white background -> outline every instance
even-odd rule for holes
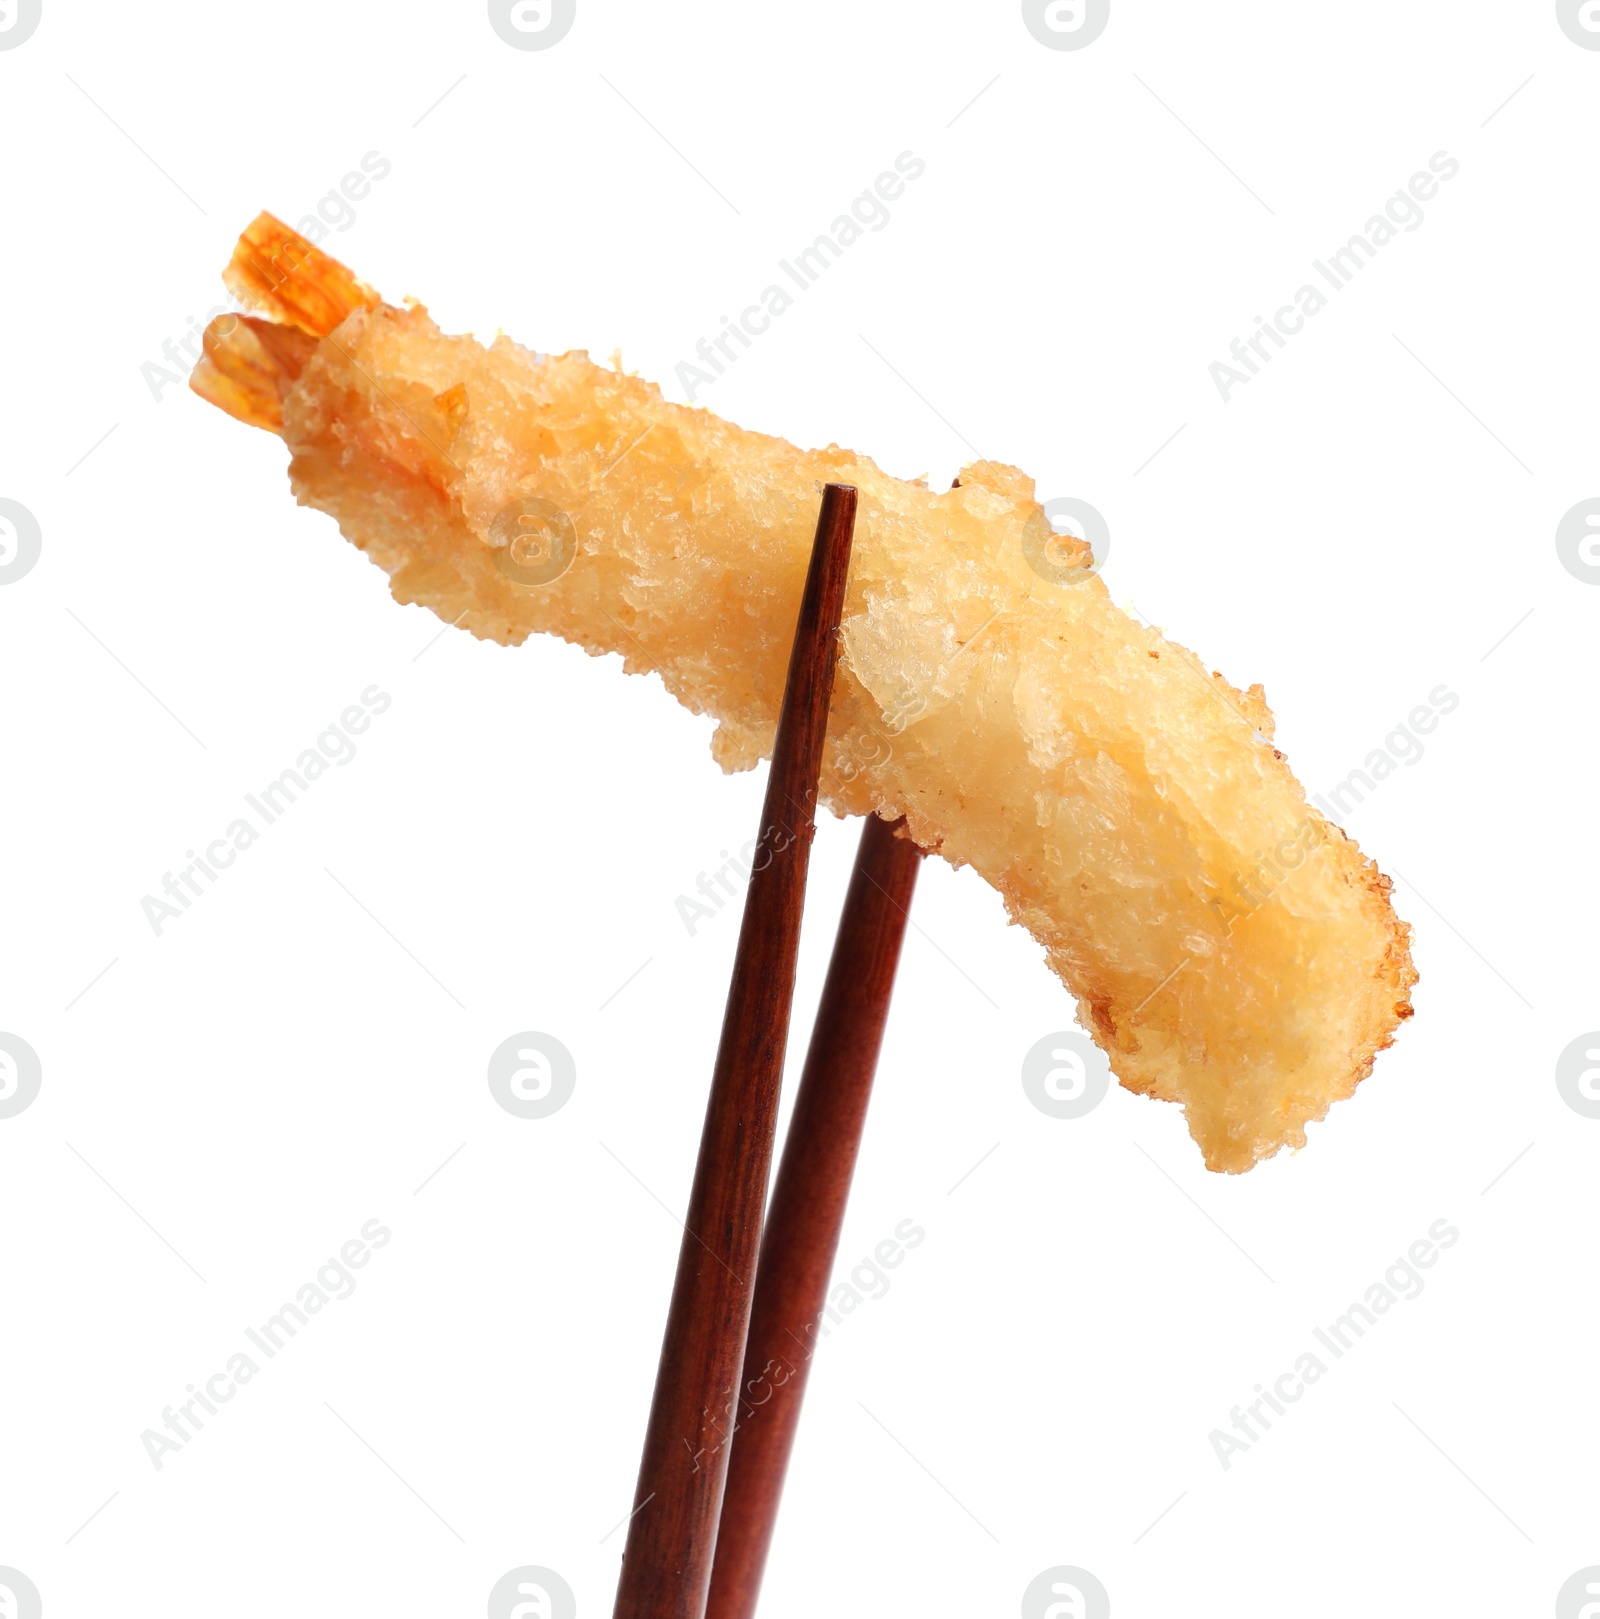
[[[1555,1058],[1595,1024],[1592,651],[1600,595],[1559,565],[1555,525],[1595,487],[1595,175],[1600,57],[1568,41],[1549,4],[1129,4],[1086,50],[1046,50],[1011,5],[666,6],[583,0],[571,35],[547,52],[504,45],[477,4],[160,9],[46,0],[38,33],[0,58],[4,210],[0,492],[38,517],[43,558],[0,594],[4,846],[0,1024],[39,1051],[43,1092],[0,1128],[0,1563],[28,1573],[50,1614],[476,1614],[508,1568],[537,1562],[563,1574],[585,1619],[609,1613],[688,1181],[737,926],[731,909],[689,937],[673,900],[754,830],[763,776],[722,777],[698,720],[647,681],[553,641],[502,651],[391,603],[381,574],[287,493],[282,446],[140,372],[223,298],[217,271],[259,207],[301,218],[372,150],[393,166],[327,246],[392,299],[421,296],[444,326],[622,358],[681,400],[673,369],[907,149],[927,174],[700,402],[806,445],[838,440],[942,487],[976,448],[1107,515],[1110,589],[1241,685],[1262,680],[1296,773],[1325,793],[1442,682],[1460,706],[1346,823],[1395,881],[1421,972],[1414,1022],[1304,1150],[1234,1179],[1207,1175],[1177,1111],[1118,1090],[1082,1121],[1048,1119],[1023,1096],[1020,1059],[1073,1005],[973,873],[925,869],[840,1261],[843,1269],[912,1218],[928,1237],[820,1354],[767,1585],[766,1614],[1015,1613],[1029,1580],[1057,1563],[1093,1570],[1120,1616],[1546,1613],[1575,1569],[1599,1562],[1593,1212],[1600,1127],[1561,1102]],[[139,904],[373,682],[393,697],[351,763],[330,773],[158,939]],[[394,1239],[327,1310],[158,1473],[139,1438],[374,1217]],[[1407,1300],[1226,1471],[1208,1439],[1441,1217],[1461,1236]],[[1207,372],[1441,150],[1460,175],[1228,405]],[[576,1096],[549,1120],[515,1120],[488,1093],[487,1054],[522,1029],[554,1033],[577,1058]],[[858,828],[828,819],[817,841],[790,1071],[797,1070]]]

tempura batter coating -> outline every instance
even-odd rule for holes
[[[1243,693],[1112,603],[1082,543],[1054,536],[1024,474],[993,461],[970,465],[950,492],[894,478],[848,450],[805,451],[663,399],[657,386],[573,353],[554,357],[440,332],[421,307],[394,308],[265,215],[243,237],[225,279],[267,321],[218,320],[192,385],[234,415],[280,432],[291,449],[291,487],[388,572],[394,597],[503,645],[546,631],[660,677],[682,704],[717,719],[712,751],[726,770],[751,768],[770,750],[822,482],[857,485],[859,513],[821,798],[839,813],[904,814],[917,843],[983,875],[1044,949],[1125,1087],[1181,1104],[1209,1169],[1236,1172],[1304,1138],[1304,1125],[1353,1092],[1410,1008],[1409,928],[1393,915],[1388,879],[1312,807],[1271,740],[1273,720],[1258,686]],[[323,341],[272,336],[272,321]],[[276,367],[278,404],[261,382]]]

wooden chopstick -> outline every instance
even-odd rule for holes
[[[717,1541],[707,1619],[750,1619],[754,1614],[846,1208],[922,851],[897,833],[904,824],[867,816],[765,1223],[740,1393],[741,1403]]]
[[[738,1399],[793,992],[803,898],[814,827],[815,804],[858,495],[849,485],[828,484],[824,496],[793,645],[760,828],[666,1329],[614,1611],[615,1619],[703,1619]]]

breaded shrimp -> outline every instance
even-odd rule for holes
[[[502,645],[545,631],[659,676],[678,701],[717,720],[712,752],[726,770],[751,768],[770,750],[821,483],[845,481],[860,489],[858,525],[820,797],[839,814],[903,815],[917,844],[981,875],[1040,944],[1126,1088],[1181,1104],[1208,1168],[1236,1173],[1305,1136],[1305,1126],[1353,1091],[1411,1009],[1410,929],[1393,914],[1389,880],[1312,806],[1272,742],[1273,720],[1259,686],[1243,691],[1113,604],[1083,542],[1054,534],[1023,473],[990,460],[968,466],[948,492],[888,476],[868,459],[837,447],[807,451],[665,400],[655,385],[572,353],[556,356],[440,332],[421,306],[396,307],[265,213],[241,237],[224,281],[254,315],[213,321],[191,386],[225,411],[285,439],[296,498],[326,512],[388,575],[393,596]]]

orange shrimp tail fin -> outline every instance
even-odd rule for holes
[[[282,398],[298,377],[317,346],[318,339],[294,327],[280,325],[259,318],[228,313],[214,319],[203,333],[203,354],[188,382],[192,391],[239,421],[276,433],[282,432]]]
[[[381,297],[346,268],[271,215],[263,211],[241,235],[222,277],[226,286],[243,305],[279,323],[291,325],[317,338],[328,336],[354,309],[377,307]]]
[[[203,336],[203,354],[189,381],[191,390],[238,420],[275,433],[282,433],[282,401],[319,343],[355,310],[379,306],[380,296],[345,267],[265,211],[241,235],[223,275],[224,284],[244,306],[260,312],[258,316],[225,314],[210,322]]]

